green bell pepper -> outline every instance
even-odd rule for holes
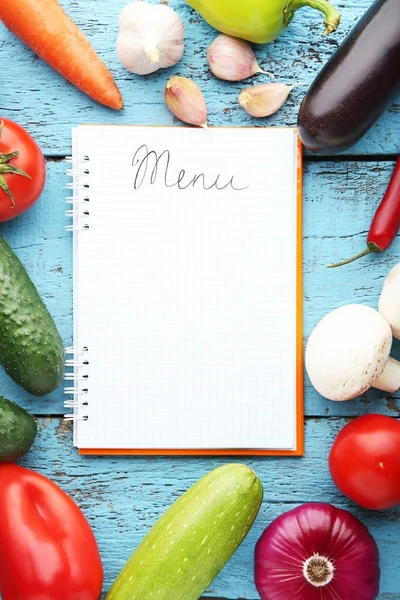
[[[188,4],[198,11],[209,24],[218,30],[226,34],[260,44],[272,41],[286,28],[292,19],[296,10],[302,7],[307,6],[317,9],[324,13],[326,17],[325,22],[326,27],[325,34],[335,31],[340,23],[340,13],[326,0],[186,0]]]

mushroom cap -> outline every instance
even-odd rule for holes
[[[395,338],[400,339],[400,262],[390,271],[385,280],[379,299],[378,310],[390,325],[392,329],[392,333]]]
[[[349,304],[327,314],[317,325],[312,332],[307,344],[305,362],[308,375],[315,389],[323,396],[331,400],[348,400],[361,394],[374,384],[383,371],[387,363],[392,344],[392,335],[390,326],[380,313],[372,308],[359,304]]]

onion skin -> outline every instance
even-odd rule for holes
[[[379,562],[379,552],[375,541],[365,526],[349,512],[324,503],[306,503],[280,516],[267,527],[257,543],[255,550],[255,584],[262,600],[376,600],[379,594],[380,571]],[[307,580],[303,571],[304,563],[315,554],[328,559],[333,566],[333,577],[329,583],[317,587]]]

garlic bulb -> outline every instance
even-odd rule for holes
[[[263,73],[273,76],[261,69],[257,62],[254,52],[248,43],[244,41],[221,33],[212,43],[208,49],[207,55],[210,68],[213,74],[218,78],[229,81],[240,81],[248,78],[257,73]]]
[[[184,50],[184,26],[178,14],[171,8],[163,4],[151,5],[143,0],[137,0],[125,6],[120,15],[119,24],[120,32],[117,42],[117,52],[119,60],[127,70],[140,75],[150,74],[161,68],[167,68],[176,64],[182,57]]]
[[[165,90],[165,100],[168,107],[175,116],[184,122],[192,125],[196,125],[205,128],[207,127],[207,108],[205,99],[199,87],[192,80],[185,77],[173,76],[167,83]]]
[[[266,117],[275,113],[284,104],[288,97],[290,92],[297,84],[290,86],[280,83],[268,83],[250,87],[244,90],[239,97],[239,103],[247,113],[254,117]]]

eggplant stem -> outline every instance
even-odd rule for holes
[[[338,28],[341,18],[340,14],[337,9],[333,6],[326,0],[292,0],[287,8],[291,11],[294,11],[307,6],[320,11],[326,15],[325,24],[326,28],[324,32],[324,35],[334,32]]]
[[[334,268],[345,265],[357,260],[362,257],[365,256],[370,253],[374,251],[371,247],[367,247],[367,248],[358,254],[349,259],[344,260],[336,263],[331,263],[326,266],[329,268]]]

